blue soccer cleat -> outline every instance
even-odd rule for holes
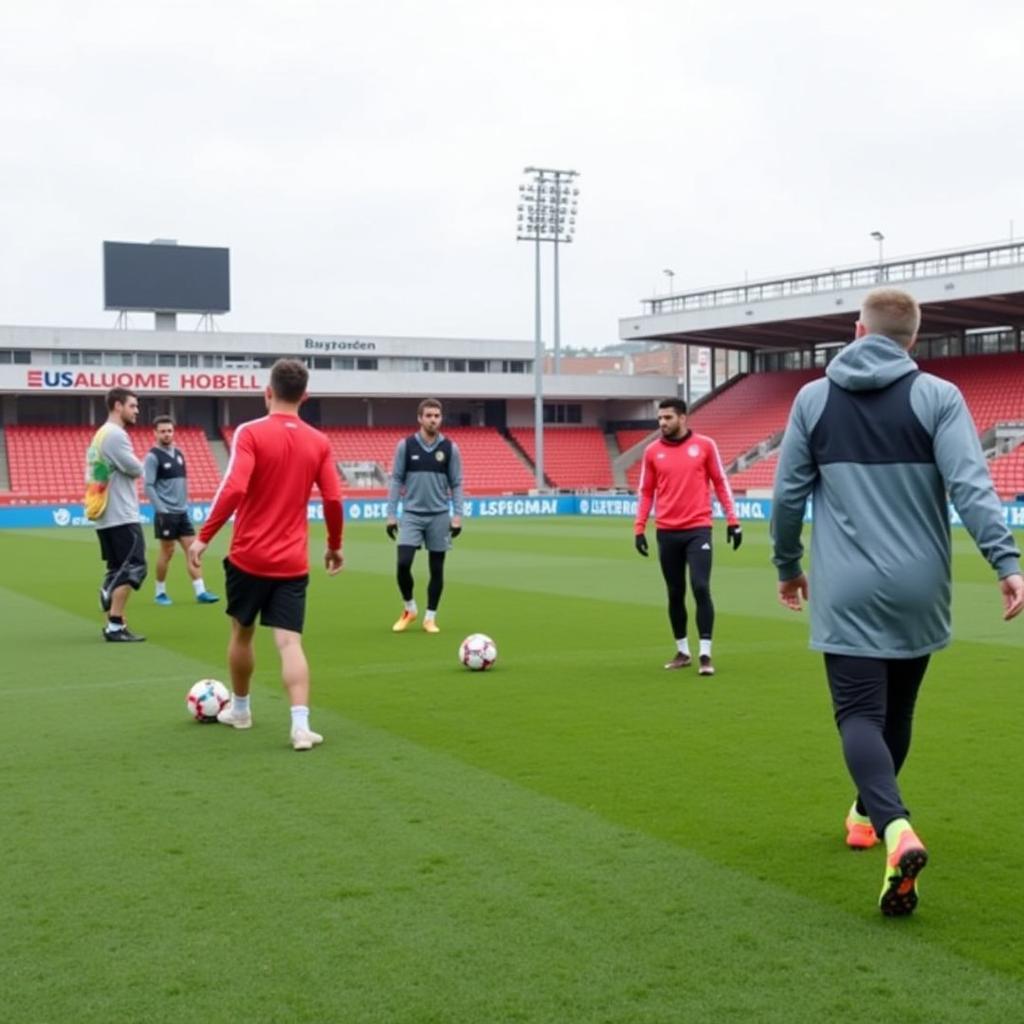
[[[165,593],[156,595],[155,599],[155,603],[162,606],[169,606],[173,604],[172,599]]]
[[[210,604],[218,602],[221,598],[219,596],[206,591],[203,591],[196,596],[197,602],[203,604]]]

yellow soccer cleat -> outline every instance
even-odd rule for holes
[[[433,619],[426,619],[423,624],[423,630],[428,633],[434,634],[438,634],[441,632],[435,620]]]
[[[417,617],[416,613],[403,610],[402,614],[392,627],[392,632],[402,632],[406,630],[410,624],[414,622]]]

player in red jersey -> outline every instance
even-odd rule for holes
[[[717,447],[712,439],[686,428],[686,403],[680,399],[666,399],[659,403],[658,422],[662,437],[648,446],[643,454],[637,515],[634,529],[636,550],[645,557],[649,556],[645,525],[654,502],[660,565],[667,586],[669,616],[678,651],[665,669],[679,669],[692,665],[687,636],[686,574],[689,569],[699,636],[699,675],[714,675],[711,653],[714,612],[710,591],[712,556],[712,514],[710,492],[712,486],[727,517],[727,540],[737,550],[742,542],[742,533]]]
[[[338,573],[343,566],[341,485],[329,443],[324,435],[301,420],[297,410],[306,397],[308,370],[301,361],[281,358],[273,365],[266,397],[268,416],[242,424],[235,433],[229,466],[205,522],[190,549],[190,562],[199,570],[204,549],[233,512],[236,518],[228,556],[224,561],[227,596],[226,612],[232,618],[228,655],[233,701],[217,718],[223,723],[244,730],[252,725],[249,695],[254,663],[253,642],[257,614],[262,625],[271,627],[281,659],[282,679],[291,703],[291,740],[294,750],[309,750],[324,738],[309,728],[309,668],[301,642],[308,580],[308,520],[307,505],[314,483],[321,493],[328,540],[324,560],[329,576]]]

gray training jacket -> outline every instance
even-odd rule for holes
[[[188,512],[187,479],[183,453],[175,446],[165,450],[162,446],[156,446],[148,452],[143,461],[144,490],[156,513],[182,514]]]
[[[109,481],[107,506],[102,517],[95,521],[96,530],[140,522],[139,505],[136,481],[143,471],[142,463],[135,455],[129,435],[122,427],[109,422],[105,425],[99,453],[111,468]]]
[[[951,631],[950,531],[946,493],[979,549],[1001,578],[1020,571],[1018,550],[1005,521],[974,426],[961,393],[953,384],[921,371],[900,345],[881,335],[869,335],[848,345],[828,366],[825,377],[803,386],[792,407],[776,472],[772,521],[773,559],[781,581],[800,575],[804,550],[800,539],[806,500],[812,496],[813,520],[810,585],[811,648],[829,653],[876,658],[915,658],[948,645]]]
[[[437,515],[449,512],[449,497],[453,516],[463,516],[463,493],[461,456],[457,445],[441,433],[431,446],[424,445],[421,433],[417,433],[398,442],[394,457],[386,511],[387,517],[395,517],[399,498],[403,499],[403,512],[421,515]]]

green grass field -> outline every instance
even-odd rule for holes
[[[400,606],[393,578],[394,551],[380,524],[347,527],[345,572],[332,580],[314,570],[305,637],[313,671],[313,724],[327,739],[314,753],[294,754],[270,636],[260,635],[251,732],[194,724],[185,715],[184,694],[198,677],[226,678],[224,607],[194,605],[179,553],[170,572],[171,609],[153,605],[151,579],[129,607],[130,626],[150,637],[146,645],[104,645],[95,594],[102,572],[95,538],[87,531],[0,532],[5,663],[0,720],[0,995],[4,1019],[21,1024],[200,1022],[666,1022],[1013,1022],[1024,1014],[1021,770],[1024,765],[1024,622],[1002,623],[995,580],[963,531],[956,532],[956,644],[934,659],[919,705],[917,738],[902,781],[932,857],[915,917],[886,921],[875,910],[883,854],[845,849],[841,824],[852,795],[841,760],[819,657],[807,651],[807,620],[776,605],[765,530],[750,525],[740,553],[717,546],[713,585],[718,613],[713,680],[661,669],[672,650],[658,565],[635,555],[626,521],[471,521],[449,560],[440,636],[389,632]],[[456,664],[458,640],[474,630],[492,634],[501,652],[495,671],[473,675]],[[212,545],[206,582],[220,592],[226,536]],[[421,608],[427,567],[416,564]]]

